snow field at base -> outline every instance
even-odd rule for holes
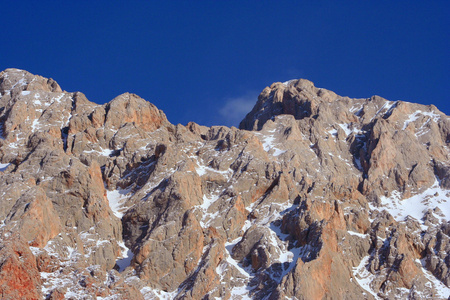
[[[440,222],[444,222],[450,220],[450,190],[445,190],[439,187],[439,180],[436,180],[432,187],[420,194],[411,197],[407,199],[401,200],[401,194],[395,190],[390,197],[381,196],[380,199],[383,206],[378,208],[371,206],[372,210],[376,209],[380,210],[385,209],[393,216],[396,221],[404,221],[407,216],[410,216],[416,219],[420,222],[427,210],[430,209],[439,208],[441,212],[439,214],[433,213],[434,216],[438,218]]]

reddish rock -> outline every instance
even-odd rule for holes
[[[41,283],[40,275],[36,265],[36,260],[26,243],[17,235],[8,236],[8,233],[3,232],[0,242],[0,295],[2,295],[2,299],[41,299],[42,296],[40,291]]]

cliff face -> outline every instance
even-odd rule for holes
[[[240,129],[215,126],[208,128],[191,122],[186,126],[170,124],[162,111],[136,95],[124,93],[103,106],[89,102],[83,94],[63,92],[55,81],[15,69],[0,72],[0,236],[0,291],[4,298],[93,299],[196,299],[207,298],[302,299],[447,298],[450,294],[450,190],[450,118],[433,106],[388,101],[377,96],[366,99],[351,99],[320,88],[305,79],[275,84],[263,90],[254,108],[241,123]]]

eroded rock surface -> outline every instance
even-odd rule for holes
[[[405,299],[445,299],[450,296],[450,190],[450,118],[434,107],[398,101],[392,102],[376,96],[366,99],[351,99],[314,86],[312,82],[303,79],[274,84],[264,89],[254,108],[241,123],[240,129],[219,126],[205,127],[192,122],[184,126],[170,124],[163,112],[134,94],[124,94],[103,105],[92,103],[82,94],[62,91],[56,81],[15,69],[8,69],[0,73],[0,235],[0,291],[5,299],[169,299],[245,299]]]

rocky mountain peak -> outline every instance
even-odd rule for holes
[[[263,90],[254,108],[241,123],[241,129],[219,126],[205,127],[191,122],[185,126],[170,124],[163,112],[137,95],[125,93],[103,105],[91,102],[80,92],[64,92],[55,81],[17,69],[9,69],[0,73],[0,292],[7,299],[210,299],[324,299],[447,299],[450,295],[450,118],[435,107],[385,99],[375,96],[365,99],[351,99],[314,86],[312,82],[303,79],[273,84]]]
[[[292,80],[283,83],[279,82],[273,83],[270,87],[266,87],[259,96],[256,104],[250,113],[241,121],[239,128],[249,130],[260,130],[266,121],[272,119],[277,115],[286,114],[293,115],[297,120],[317,114],[317,107],[323,102],[332,102],[340,97],[333,92],[320,88],[316,88],[311,81],[304,79],[298,80]]]
[[[10,68],[5,70],[0,73],[0,92],[12,91],[27,91],[40,90],[54,92],[60,92],[62,91],[60,87],[57,82],[52,79],[48,79],[38,75],[34,75],[24,70]]]

